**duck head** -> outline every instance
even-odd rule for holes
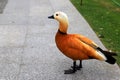
[[[67,15],[63,12],[59,11],[57,12],[56,12],[51,16],[47,17],[50,19],[54,19],[58,21],[59,23],[59,31],[64,32],[62,33],[67,33],[68,24],[69,24]]]

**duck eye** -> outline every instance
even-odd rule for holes
[[[58,14],[55,15],[58,16]]]

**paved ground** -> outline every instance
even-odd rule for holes
[[[0,80],[120,80],[120,70],[117,64],[113,65],[108,64],[104,62],[96,61],[98,60],[89,60],[83,61],[83,70],[79,71],[74,74],[66,75],[64,74],[64,70],[69,68],[72,64],[72,60],[66,57],[59,52],[55,45],[54,38],[56,32],[58,27],[57,28],[58,24],[57,21],[47,19],[48,16],[53,14],[56,11],[63,11],[67,13],[69,17],[70,22],[70,26],[68,32],[71,33],[80,33],[92,39],[98,44],[102,47],[104,48],[104,47],[96,36],[95,34],[86,22],[70,2],[69,0],[8,0],[8,2],[2,14],[0,14]],[[0,1],[4,1],[5,0],[0,0]]]
[[[8,1],[9,0],[0,0],[0,14],[4,12],[3,11]]]

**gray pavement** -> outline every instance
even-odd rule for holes
[[[71,33],[79,33],[84,35],[92,39],[93,40],[103,48],[105,49],[105,48],[98,38],[97,39],[96,35],[90,27],[89,25],[70,2],[69,0],[8,0],[8,4],[4,7],[4,11],[0,16],[0,80],[120,80],[120,70],[117,64],[113,65],[95,60],[89,60],[83,61],[83,69],[79,71],[74,74],[66,75],[64,74],[64,70],[69,68],[72,64],[72,60],[68,58],[61,54],[61,53],[56,47],[54,39],[58,26],[58,22],[54,20],[49,20],[47,17],[52,14],[56,11],[63,11],[68,14],[69,18],[69,23],[70,23],[68,32]],[[5,0],[0,0],[3,1]]]
[[[5,7],[8,1],[9,0],[0,0],[0,14],[3,13]]]

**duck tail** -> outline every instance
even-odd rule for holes
[[[102,50],[99,46],[97,49],[98,50],[104,54],[107,59],[106,62],[110,63],[111,64],[115,64],[116,60],[113,56],[117,56],[117,54],[113,52],[106,51]]]

